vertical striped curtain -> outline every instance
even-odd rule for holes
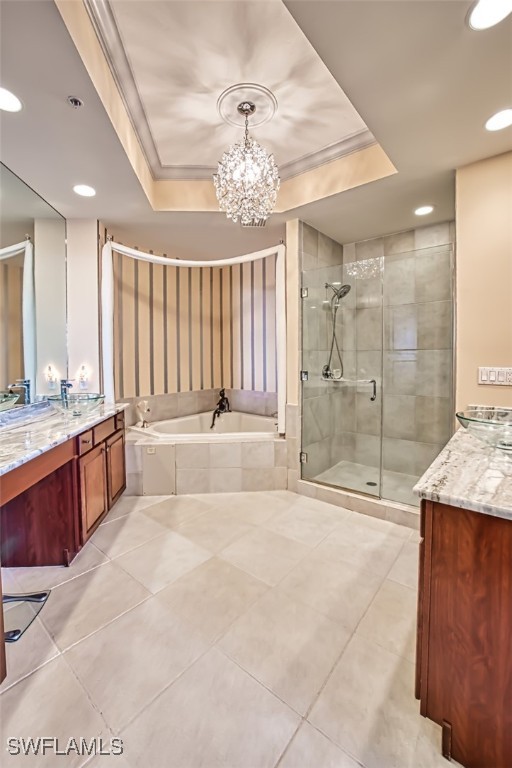
[[[5,261],[0,263],[0,375],[1,389],[18,378],[24,378],[23,330],[22,313],[23,272],[23,265],[9,263]]]
[[[275,270],[275,256],[251,262],[224,267],[204,267],[196,268],[167,266],[140,261],[115,252],[114,257],[114,363],[116,399],[224,387],[276,392]]]

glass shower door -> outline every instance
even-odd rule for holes
[[[380,497],[382,429],[382,257],[377,257],[326,267],[317,266],[314,261],[310,270],[307,257],[303,260],[302,285],[302,370],[302,478]]]

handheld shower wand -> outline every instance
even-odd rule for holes
[[[336,318],[340,302],[351,290],[351,286],[347,284],[337,287],[329,283],[325,283],[325,289],[330,288],[333,292],[330,303],[332,315],[332,333],[329,358],[327,364],[323,366],[322,373],[322,378],[334,380],[339,380],[343,378],[344,373],[344,369],[342,357],[337,338],[336,331]],[[334,351],[335,346],[340,365],[339,375],[334,375],[331,365]]]

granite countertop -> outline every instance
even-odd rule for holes
[[[497,449],[483,442],[463,428],[459,428],[451,439],[418,482],[414,489],[415,493],[422,498],[490,515],[512,520],[512,454]]]
[[[37,410],[33,418],[24,419],[22,424],[14,422],[0,425],[0,477],[10,471],[94,426],[118,412],[127,408],[126,404],[104,404],[87,416],[71,418],[65,416],[49,403],[48,407]]]

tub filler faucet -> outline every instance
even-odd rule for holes
[[[214,411],[211,425],[210,429],[213,429],[216,420],[221,414],[226,413],[231,411],[229,400],[225,394],[225,390],[226,389],[222,388],[219,394],[220,398]]]

